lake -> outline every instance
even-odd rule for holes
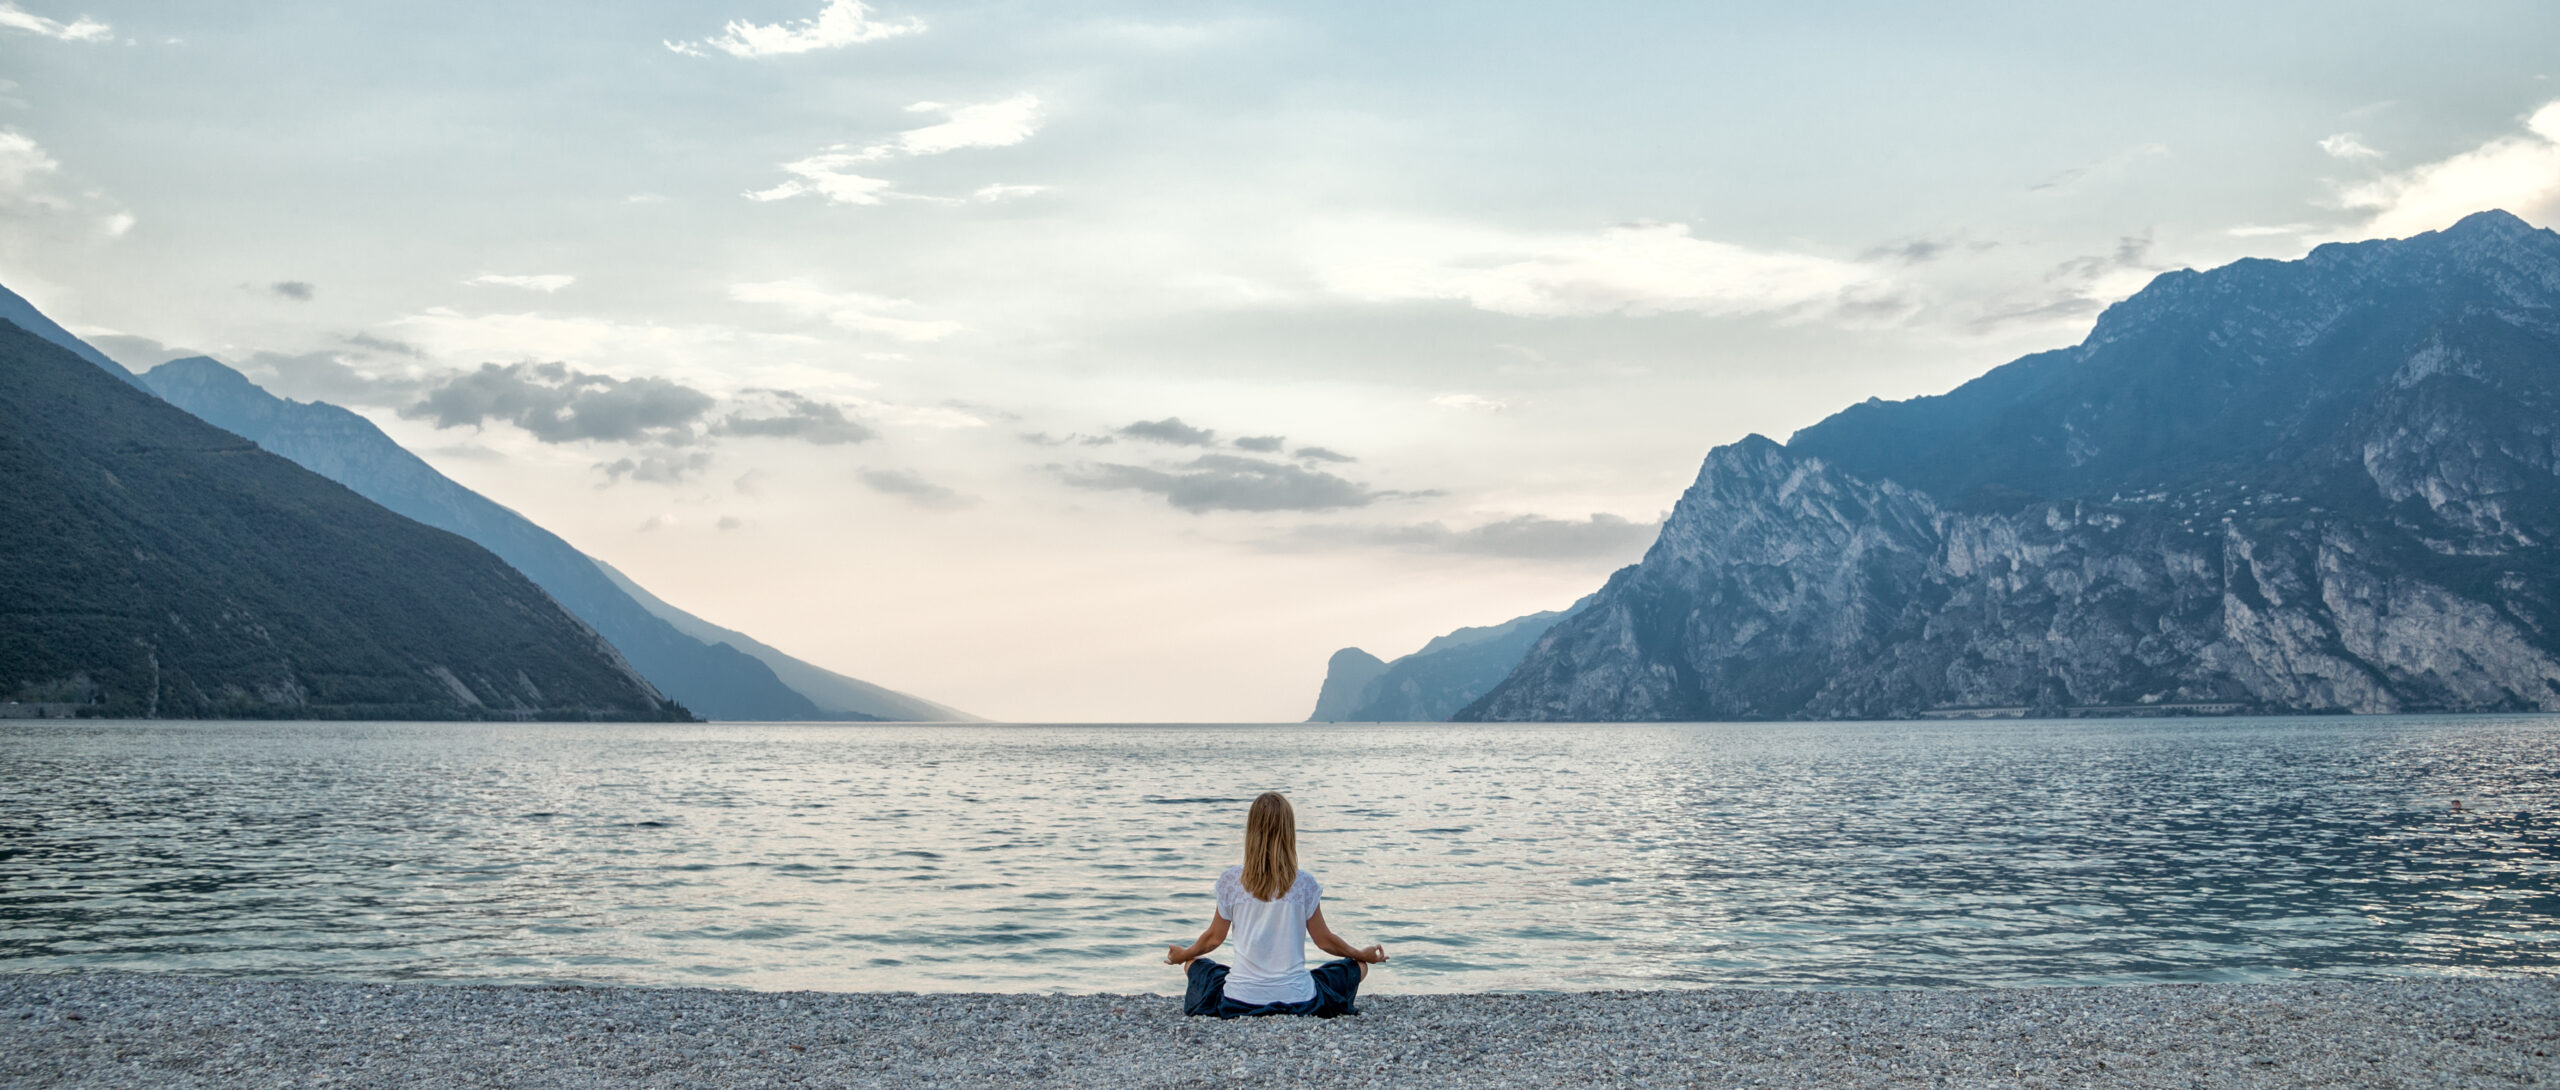
[[[760,989],[1180,992],[1162,947],[1194,937],[1211,915],[1211,880],[1238,857],[1243,811],[1258,790],[1285,790],[1298,807],[1303,863],[1326,884],[1326,916],[1352,942],[1385,942],[1394,958],[1370,984],[1376,991],[2094,984],[2560,971],[2560,717],[2460,717],[1809,724],[1265,726],[555,725],[0,721],[0,972],[108,968],[269,976],[713,985]]]

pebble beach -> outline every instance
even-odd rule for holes
[[[2215,1087],[2552,1085],[2560,1076],[2560,979],[2447,977],[2391,981],[1887,991],[1723,990],[1368,996],[1358,1018],[1221,1022],[1181,1017],[1176,999],[1161,996],[752,992],[705,989],[238,980],[197,975],[0,974],[0,1085],[11,1087],[872,1087],[996,1085],[1062,1087],[2050,1086]]]

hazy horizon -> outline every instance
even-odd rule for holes
[[[1291,721],[1307,715],[1330,653],[1353,644],[1390,659],[1447,630],[1565,606],[1640,554],[1708,449],[1754,432],[1783,437],[1853,401],[1937,393],[2023,353],[2077,342],[2098,311],[2167,269],[2299,256],[2324,240],[2413,235],[2489,207],[2560,225],[2560,10],[2520,2],[2416,13],[2385,5],[2153,6],[2098,17],[1992,5],[1726,14],[1643,7],[1027,5],[775,0],[561,9],[471,4],[364,12],[298,2],[222,11],[169,3],[0,0],[0,281],[131,367],[210,353],[280,395],[354,408],[454,479],[530,517],[679,606],[835,670],[1004,721]]]

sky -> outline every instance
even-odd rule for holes
[[[2560,225],[2560,6],[2538,3],[1980,4],[1032,3],[854,0],[391,5],[0,0],[0,281],[135,369],[209,353],[281,395],[353,408],[451,477],[525,514],[679,606],[829,668],[1005,721],[1297,721],[1308,714],[1330,653],[1352,645],[1392,659],[1442,632],[1567,605],[1639,557],[1709,449],[1754,432],[1780,438],[1852,402],[1936,393],[2023,353],[2076,343],[2101,309],[2163,271],[2429,230],[2489,206]]]

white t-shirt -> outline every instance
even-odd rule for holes
[[[1223,994],[1243,1004],[1298,1003],[1314,998],[1314,985],[1305,964],[1306,921],[1320,908],[1321,886],[1313,876],[1301,868],[1292,887],[1276,901],[1262,901],[1246,890],[1241,880],[1242,866],[1228,868],[1216,882],[1217,913],[1229,922],[1233,961]]]

